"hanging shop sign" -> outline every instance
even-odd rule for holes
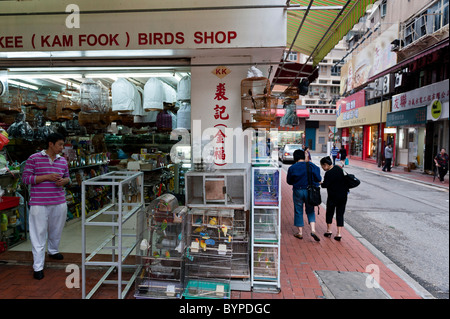
[[[393,96],[392,101],[392,112],[397,112],[415,108],[420,107],[431,105],[435,100],[439,100],[441,103],[449,101],[449,97],[450,93],[449,88],[449,79],[441,82],[436,83],[411,91],[400,94]],[[432,117],[428,118],[428,119],[432,120]]]
[[[381,109],[381,103],[379,103],[354,109],[347,112],[339,113],[337,118],[336,123],[337,128],[340,128],[365,125],[377,124],[386,122],[386,117],[391,105],[390,101],[383,101],[383,109]]]
[[[391,127],[398,126],[419,125],[426,124],[427,118],[427,107],[421,107],[399,112],[392,112],[387,114],[387,118],[386,125]]]
[[[286,45],[286,12],[281,8],[269,8],[250,10],[231,9],[227,10],[183,10],[183,8],[193,6],[193,1],[162,1],[134,1],[132,10],[123,10],[123,2],[118,0],[104,1],[79,0],[76,5],[78,12],[66,11],[66,1],[53,1],[41,2],[39,6],[24,2],[0,2],[0,12],[27,12],[27,15],[3,15],[0,20],[0,52],[29,51],[62,51],[111,50],[181,49],[272,47],[282,47]],[[209,1],[196,1],[194,5],[215,8]],[[238,6],[243,4],[236,0],[230,0],[227,5]],[[69,22],[74,14],[77,23]],[[259,1],[253,1],[255,5],[260,5]],[[276,0],[283,5],[284,0]],[[47,15],[41,12],[50,12]]]

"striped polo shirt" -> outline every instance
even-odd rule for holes
[[[55,182],[47,181],[37,184],[36,183],[36,177],[38,176],[56,173],[60,175],[63,179],[69,177],[68,163],[64,157],[57,155],[54,161],[46,154],[45,150],[43,150],[30,156],[26,163],[26,165],[22,175],[22,180],[26,185],[31,185],[30,198],[30,205],[56,205],[66,203],[65,192],[64,187],[56,186]]]

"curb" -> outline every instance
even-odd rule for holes
[[[408,284],[418,295],[424,299],[437,299],[429,292],[403,270],[399,267],[385,255],[374,246],[352,227],[347,223],[346,224],[345,229],[353,236],[365,247],[394,273]]]

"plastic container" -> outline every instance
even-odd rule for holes
[[[10,208],[15,207],[19,205],[20,197],[14,197],[4,196],[0,198],[0,210],[4,210]],[[7,218],[6,221],[8,222]]]

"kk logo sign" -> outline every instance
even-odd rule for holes
[[[227,76],[227,75],[231,73],[231,70],[229,69],[225,66],[218,66],[211,72],[219,78],[222,79]]]

